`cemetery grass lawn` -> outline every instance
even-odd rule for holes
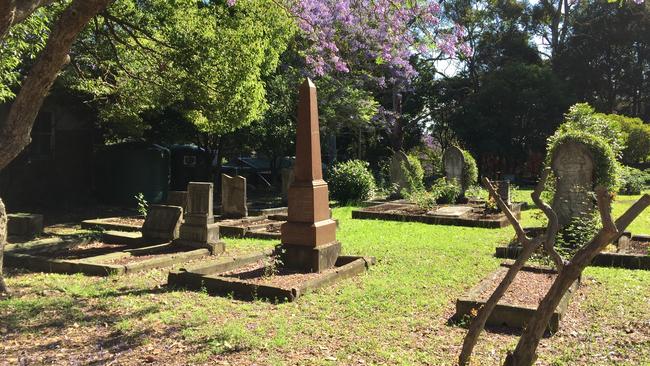
[[[460,326],[446,324],[454,312],[454,300],[500,264],[493,256],[494,246],[507,242],[513,235],[511,227],[499,230],[351,219],[351,206],[334,209],[334,216],[340,220],[339,238],[346,254],[376,256],[379,262],[368,273],[300,298],[297,302],[277,305],[262,301],[247,302],[165,287],[166,273],[158,270],[124,277],[95,278],[87,276],[9,272],[8,281],[16,296],[0,302],[0,364],[15,365],[22,359],[28,364],[82,364],[157,365],[207,364],[228,365],[442,365],[454,363],[465,332]],[[650,363],[650,271],[597,268],[587,268],[581,288],[571,301],[567,315],[559,333],[541,342],[540,363],[546,365],[637,365]],[[476,365],[496,365],[517,340],[516,335],[488,333],[480,339],[474,360]],[[277,242],[271,241],[225,239],[229,248],[246,249],[269,248]],[[632,225],[632,231],[650,233],[650,211]],[[535,209],[523,212],[525,226],[536,223]],[[620,214],[632,197],[622,196],[613,209]]]

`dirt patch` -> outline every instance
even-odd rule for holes
[[[323,275],[330,272],[336,271],[336,267],[319,273],[307,273],[280,267],[275,267],[269,263],[269,259],[263,259],[256,262],[239,268],[235,270],[219,274],[219,276],[224,277],[236,278],[246,282],[261,285],[266,285],[286,289],[294,288],[307,281]]]
[[[106,222],[111,223],[124,225],[139,226],[143,226],[145,220],[144,218],[128,217],[114,217],[116,218],[106,219]]]
[[[514,305],[533,307],[537,307],[550,288],[557,275],[558,274],[532,272],[528,271],[520,271],[518,273],[499,303],[506,303]],[[486,301],[496,288],[505,275],[505,271],[503,276],[499,276],[493,279],[491,284],[481,293],[479,297],[481,301]]]
[[[650,242],[646,241],[642,241],[632,240],[629,243],[629,247],[624,250],[620,252],[624,254],[646,255],[650,255]]]
[[[78,259],[101,255],[126,249],[129,248],[123,244],[109,244],[98,241],[92,241],[87,243],[82,243],[65,248],[63,248],[51,251],[38,251],[30,254],[51,258],[66,259]]]
[[[253,221],[249,220],[236,220],[220,222],[219,225],[226,226],[246,228],[261,226],[277,223],[279,221],[268,219],[264,219],[260,220]]]

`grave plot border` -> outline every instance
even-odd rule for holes
[[[614,268],[619,268],[637,270],[650,270],[650,255],[617,253],[601,252],[595,256],[590,266]],[[516,259],[521,252],[522,248],[519,246],[496,246],[494,256],[497,258],[512,259]]]
[[[493,285],[494,281],[503,277],[507,271],[510,264],[506,263],[502,263],[500,268],[491,273],[487,276],[477,285],[472,288],[456,300],[456,312],[452,318],[457,321],[471,314],[472,310],[485,305],[485,301],[480,300],[480,296],[489,286]],[[511,304],[499,302],[485,324],[492,326],[504,326],[517,329],[523,329],[538,307]],[[578,279],[571,286],[561,300],[550,321],[547,327],[547,331],[554,333],[558,331],[562,319],[567,310],[570,298],[580,285],[580,279]],[[520,271],[525,271],[541,273],[558,273],[554,270],[549,268],[529,266],[524,266]]]
[[[198,290],[203,289],[207,290],[210,294],[230,296],[244,300],[265,299],[277,302],[293,302],[303,295],[332,284],[343,279],[357,275],[364,272],[377,262],[374,257],[350,256],[339,256],[336,263],[336,270],[331,272],[323,273],[317,277],[306,281],[298,286],[287,289],[270,285],[255,284],[235,278],[219,276],[218,274],[236,269],[264,258],[268,258],[272,253],[268,252],[260,254],[220,259],[210,264],[169,272],[168,285]]]
[[[461,226],[468,227],[493,228],[502,228],[510,226],[510,222],[505,215],[498,219],[475,219],[448,217],[429,215],[403,214],[371,211],[371,209],[380,205],[378,205],[352,211],[352,219],[370,219],[390,221],[409,222],[415,222],[436,225]],[[522,205],[516,202],[513,206],[513,212],[516,218],[520,219]]]
[[[170,253],[158,257],[125,264],[110,264],[100,262],[105,260],[129,257],[135,254],[156,254],[167,249],[173,244],[167,243],[140,248],[128,249],[81,259],[64,259],[52,258],[41,255],[21,252],[16,249],[10,250],[5,253],[5,265],[17,268],[24,268],[32,271],[52,273],[74,274],[79,273],[92,276],[122,275],[147,270],[162,268],[186,262],[190,260],[197,259],[211,254],[208,249],[195,249],[183,252]],[[60,243],[55,243],[52,248],[72,245],[68,242]]]

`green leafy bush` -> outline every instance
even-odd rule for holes
[[[455,182],[450,182],[445,178],[439,178],[434,184],[431,189],[433,195],[437,196],[437,203],[444,204],[456,203],[461,194],[461,187]]]
[[[330,169],[328,182],[332,198],[342,203],[356,202],[371,199],[374,193],[376,187],[374,178],[368,167],[370,166],[367,162],[358,160],[351,160],[346,162],[337,163]]]
[[[593,239],[602,226],[600,220],[599,215],[595,213],[578,216],[573,218],[570,223],[560,230],[556,237],[556,248],[561,255],[566,258],[572,257],[576,253],[578,249],[586,244]]]
[[[624,165],[620,171],[619,180],[620,184],[619,193],[629,195],[637,195],[642,193],[640,192],[644,189],[645,181],[646,177],[644,172],[638,169],[630,167],[625,166]]]
[[[437,204],[438,197],[437,192],[422,190],[409,193],[407,197],[409,201],[416,205],[420,208],[428,211],[434,208]]]
[[[409,185],[408,189],[411,193],[423,189],[424,171],[419,159],[416,155],[412,154],[407,155],[408,162],[408,166],[403,166],[404,172],[407,179]]]
[[[465,189],[477,183],[478,175],[478,171],[476,162],[472,155],[466,150],[462,150],[464,159],[463,180],[462,184]]]

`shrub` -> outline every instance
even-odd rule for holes
[[[438,197],[436,192],[431,192],[424,190],[420,190],[418,191],[412,192],[407,195],[408,200],[415,204],[420,208],[428,211],[432,209],[437,205],[437,201]]]
[[[620,185],[619,192],[621,194],[632,195],[636,195],[641,194],[641,192],[644,188],[646,178],[644,172],[638,169],[630,167],[625,166],[624,165],[620,171],[619,180]]]
[[[598,214],[592,213],[579,216],[573,218],[570,223],[560,230],[556,237],[556,247],[559,253],[565,257],[572,257],[577,251],[581,247],[593,239],[602,226]]]
[[[367,162],[358,160],[352,160],[335,164],[330,170],[329,175],[329,186],[332,198],[342,203],[356,202],[371,199],[374,193],[376,187],[374,178],[368,167],[370,166]]]
[[[413,154],[409,154],[407,157],[408,161],[408,167],[403,166],[404,171],[409,185],[408,189],[411,193],[423,189],[424,170],[417,156]]]
[[[466,150],[462,150],[464,159],[463,180],[462,184],[465,189],[477,183],[478,175],[478,171],[476,162],[472,155]]]
[[[461,187],[455,182],[450,182],[445,178],[439,178],[434,184],[431,189],[432,193],[437,197],[437,203],[443,204],[456,203],[461,194]]]

